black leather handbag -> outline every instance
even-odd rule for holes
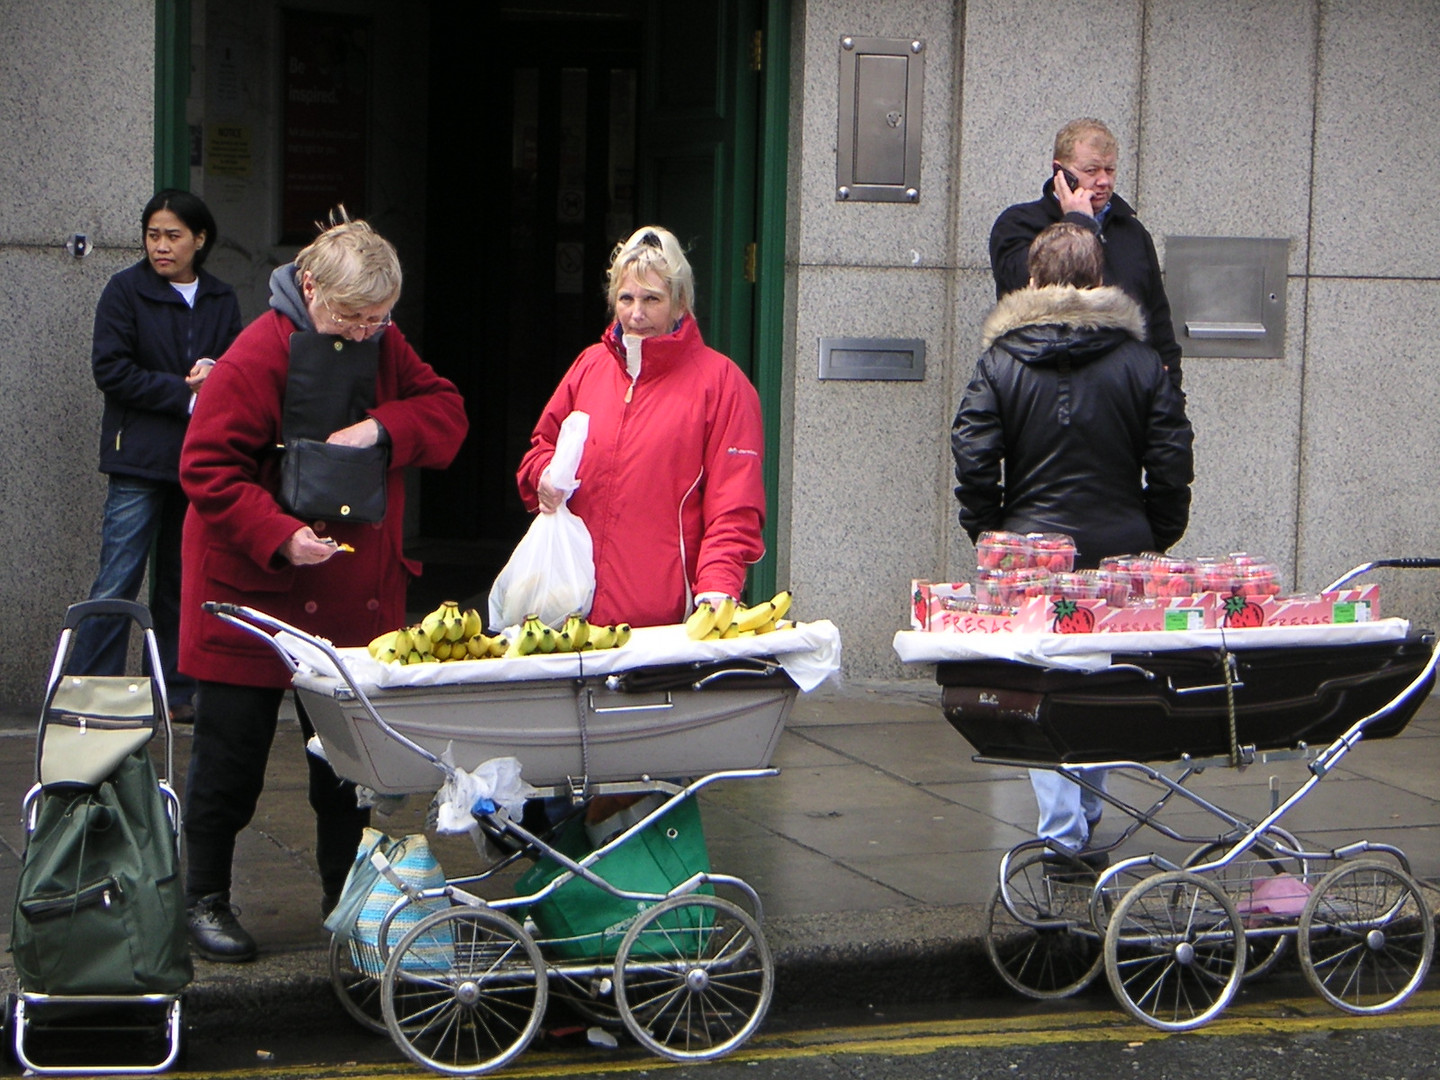
[[[375,340],[357,342],[312,332],[300,332],[291,336],[289,369],[282,421],[283,436],[279,504],[301,519],[371,523],[383,520],[386,510],[386,482],[389,466],[389,447],[384,445],[362,448],[326,443],[329,434],[362,420],[374,403],[379,346]]]

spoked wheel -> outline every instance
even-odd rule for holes
[[[1106,932],[1104,960],[1108,979],[1116,997],[1135,1018],[1164,1031],[1186,1031],[1202,1025],[1220,1013],[1238,990],[1246,964],[1246,940],[1232,901],[1218,886],[1205,878],[1182,870],[1155,874],[1126,893],[1112,917]]]
[[[992,963],[1004,981],[1019,993],[1035,999],[1055,999],[1077,993],[1092,982],[1104,964],[1100,936],[1089,926],[1087,913],[1096,873],[1078,860],[1048,861],[1039,851],[1010,864],[1006,883],[1013,912],[998,887],[992,896],[987,913],[986,947]]]
[[[332,934],[329,950],[329,968],[331,985],[346,1013],[368,1030],[381,1034],[387,1034],[381,1003],[380,975],[384,966],[376,948]]]
[[[1340,865],[1320,879],[1301,916],[1298,933],[1302,971],[1315,992],[1336,1007],[1352,1014],[1382,1013],[1404,1001],[1426,978],[1434,947],[1434,919],[1418,885],[1412,877],[1389,863],[1367,860]]]
[[[457,906],[424,918],[404,935],[391,953],[381,980],[382,1009],[387,1030],[399,1048],[414,1062],[449,1075],[475,1075],[503,1066],[522,1052],[535,1035],[543,1019],[548,991],[541,954],[535,942],[517,923],[501,913],[486,908]]]
[[[773,995],[774,969],[772,955],[754,918],[739,906],[718,896],[695,894],[670,898],[646,910],[628,930],[618,949],[615,961],[615,996],[622,1020],[636,1041],[658,1055],[679,1061],[709,1060],[723,1055],[744,1043],[763,1020]]]
[[[1220,885],[1227,895],[1247,898],[1248,908],[1242,915],[1247,931],[1246,965],[1243,976],[1246,980],[1259,979],[1268,974],[1288,951],[1289,933],[1267,932],[1279,919],[1250,909],[1259,907],[1260,901],[1254,897],[1255,887],[1268,876],[1277,876],[1288,872],[1286,860],[1269,847],[1256,843],[1243,855],[1224,867],[1207,872],[1206,876]],[[1215,842],[1200,848],[1186,859],[1185,868],[1204,864],[1220,857],[1234,846],[1223,842]],[[1303,890],[1303,878],[1297,878],[1293,885],[1294,889]]]

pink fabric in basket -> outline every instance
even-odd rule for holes
[[[1236,904],[1237,913],[1243,916],[1298,916],[1303,910],[1311,892],[1309,885],[1287,872],[1253,880],[1251,898]]]

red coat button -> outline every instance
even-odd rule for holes
[[[312,600],[305,602],[304,609],[307,614],[315,614],[318,609],[318,603]]]
[[[316,521],[313,526],[313,531],[317,533],[317,535],[322,534],[326,531],[328,527],[326,521]]]
[[[377,598],[372,598],[367,601],[366,606],[369,611],[378,611],[380,607],[380,602]]]

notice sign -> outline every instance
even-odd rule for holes
[[[369,21],[324,13],[285,10],[284,17],[284,46],[282,164],[282,243],[307,243],[316,236],[315,222],[324,221],[332,208],[343,202],[351,217],[362,217],[366,201],[368,89],[371,60]]]

